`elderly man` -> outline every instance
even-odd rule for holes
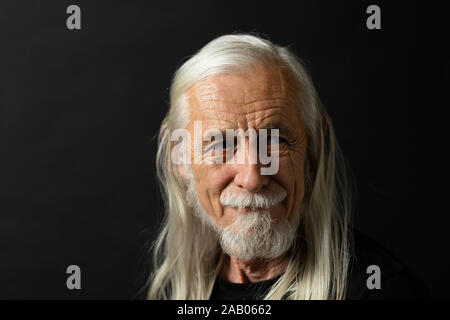
[[[376,297],[421,297],[425,291],[406,269],[382,249],[359,234],[355,236],[355,247],[349,223],[352,196],[344,161],[337,143],[331,120],[321,103],[311,80],[301,63],[289,50],[253,35],[238,34],[223,36],[211,41],[177,70],[170,90],[170,109],[160,128],[157,158],[157,172],[163,192],[166,210],[163,227],[154,247],[154,268],[148,295],[149,299],[357,299]]]

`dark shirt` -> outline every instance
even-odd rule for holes
[[[349,268],[349,272],[347,288],[346,299],[351,300],[401,299],[428,299],[428,294],[427,289],[423,282],[416,277],[396,258],[389,252],[374,241],[356,231],[354,233],[354,251]],[[216,279],[210,299],[213,300],[261,300],[273,284],[278,280],[280,276],[264,281],[253,283],[230,283],[218,275]],[[373,273],[366,273],[367,269],[371,265],[375,265],[379,267],[381,276],[381,289],[369,289],[367,286],[367,280]]]

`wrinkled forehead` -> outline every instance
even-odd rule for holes
[[[242,118],[259,118],[276,113],[283,113],[286,118],[292,117],[299,111],[297,106],[299,89],[290,73],[286,71],[285,67],[273,65],[258,65],[236,74],[211,76],[199,82],[189,89],[186,93],[187,100],[189,108],[189,117],[191,121],[196,120],[206,120],[210,119],[235,121],[242,122]]]

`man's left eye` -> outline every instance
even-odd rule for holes
[[[279,136],[275,136],[273,135],[268,137],[268,142],[272,145],[279,144],[283,144],[287,142],[288,141],[284,138]]]

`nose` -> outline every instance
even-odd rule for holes
[[[269,183],[269,176],[265,175],[261,175],[260,169],[260,165],[256,164],[250,164],[242,164],[238,166],[237,172],[234,179],[234,182],[237,186],[250,192],[257,192],[261,190],[265,186]]]
[[[257,152],[258,150],[256,136],[251,134],[250,137],[244,138],[240,135],[238,146],[236,153],[235,173],[234,180],[235,185],[249,192],[258,192],[265,186],[269,184],[269,176],[261,174],[261,166]]]

